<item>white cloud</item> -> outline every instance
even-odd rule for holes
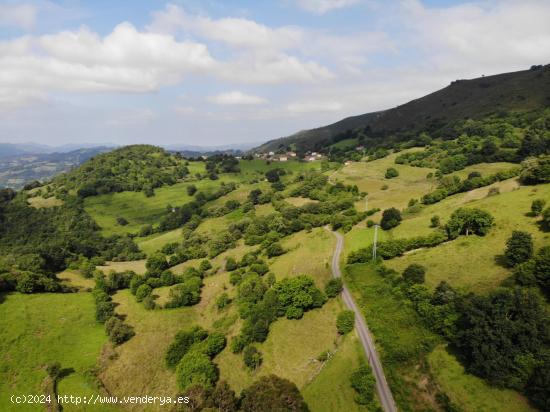
[[[165,34],[139,32],[130,23],[124,23],[115,27],[111,33],[102,37],[86,28],[75,31],[66,31],[55,34],[36,37],[28,36],[11,40],[0,42],[0,93],[15,101],[21,101],[21,96],[54,91],[89,92],[148,92],[179,81],[187,74],[213,68],[216,63],[209,53],[205,45],[188,41],[178,42],[171,35]]]
[[[357,4],[360,0],[295,0],[299,7],[307,11],[317,14],[324,14],[330,11],[334,10],[348,7]]]
[[[0,4],[0,26],[16,27],[24,29],[31,29],[35,25],[37,14],[37,8],[29,4],[11,5],[7,4],[3,5]]]
[[[337,112],[343,109],[343,105],[339,102],[335,101],[306,101],[302,102],[296,102],[290,103],[285,106],[285,111],[292,115],[298,115],[307,113],[330,112]]]
[[[222,105],[258,105],[267,103],[266,99],[261,97],[243,93],[239,91],[231,91],[214,96],[209,98],[208,100],[214,103]]]

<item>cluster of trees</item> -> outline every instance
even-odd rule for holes
[[[550,154],[549,156],[550,149],[547,149],[545,154],[538,157],[534,157],[526,159],[522,164],[522,171],[520,177],[520,181],[524,184],[530,185],[537,184],[550,183]]]
[[[132,239],[125,236],[102,237],[96,224],[83,209],[81,200],[69,196],[61,206],[38,209],[28,206],[25,193],[16,194],[5,190],[0,198],[0,252],[3,257],[0,261],[0,289],[8,291],[17,289],[24,293],[69,291],[59,284],[54,274],[83,259],[97,257],[102,260],[127,260],[140,259],[144,256]]]
[[[95,156],[76,169],[56,177],[51,181],[55,191],[61,195],[68,190],[76,189],[79,197],[86,197],[101,194],[125,191],[144,191],[145,195],[153,193],[153,189],[164,185],[172,185],[178,180],[188,175],[189,171],[182,159],[172,155],[161,148],[149,145],[131,145]]]
[[[235,157],[228,154],[218,154],[220,155],[209,156],[206,162],[206,168],[208,176],[211,180],[215,180],[218,178],[218,174],[223,173],[240,173],[239,161]]]
[[[375,398],[375,389],[376,381],[369,366],[366,364],[362,364],[358,369],[353,372],[350,378],[351,387],[356,391],[355,402],[359,404],[367,406],[367,409],[375,411],[380,409],[376,403]]]
[[[198,385],[205,389],[213,389],[219,377],[219,372],[217,366],[211,361],[226,347],[226,339],[224,335],[218,332],[209,333],[197,325],[188,331],[181,331],[177,333],[174,340],[168,349],[165,355],[165,359],[167,367],[175,369],[178,388],[183,392],[188,391],[192,386]]]
[[[248,412],[271,411],[306,412],[310,410],[295,384],[288,380],[274,375],[268,375],[261,378],[242,391],[239,398],[225,381],[219,381],[215,388],[207,387],[196,384],[190,387],[184,394],[190,398],[190,402],[186,406],[187,410],[195,411],[210,410],[229,412],[235,412],[239,411]]]
[[[446,241],[454,239],[461,235],[465,235],[474,234],[479,236],[483,236],[487,234],[492,226],[494,220],[490,213],[480,209],[474,208],[460,208],[455,210],[446,224],[441,230],[437,230],[429,235],[410,238],[392,239],[385,241],[379,242],[377,246],[377,255],[384,259],[391,259],[395,257],[403,255],[406,251],[426,247],[434,247]],[[369,262],[372,258],[372,244],[367,247],[359,249],[350,253],[347,260],[347,264],[362,263]]]
[[[520,168],[515,168],[507,171],[503,171],[483,178],[479,172],[471,172],[466,180],[462,181],[456,176],[450,176],[442,177],[439,181],[438,188],[432,192],[423,196],[421,200],[423,204],[433,204],[439,202],[447,197],[457,193],[466,192],[481,187],[490,185],[496,182],[508,179],[519,175],[521,170]]]

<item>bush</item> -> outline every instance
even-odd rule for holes
[[[253,370],[257,369],[261,365],[263,358],[261,352],[259,352],[255,346],[249,345],[244,350],[243,355],[243,359],[245,364],[248,368]]]
[[[326,299],[324,295],[315,285],[313,279],[304,275],[291,278],[286,278],[275,284],[272,289],[276,294],[280,310],[290,319],[296,319],[302,316],[303,312],[313,308],[320,307],[325,303]]]
[[[137,302],[139,302],[143,301],[146,297],[151,295],[152,291],[152,287],[147,284],[141,284],[143,285],[139,286],[136,292],[136,298]]]
[[[105,324],[106,331],[110,339],[115,345],[119,345],[125,342],[135,335],[135,333],[133,329],[130,325],[126,324],[121,320],[118,317],[112,316],[107,321]]]
[[[197,188],[194,184],[190,184],[192,185],[187,186],[186,190],[188,195],[191,196],[192,196],[197,192]]]
[[[437,215],[435,215],[431,217],[431,223],[430,227],[435,228],[440,226],[440,217]]]
[[[217,367],[212,362],[208,356],[200,352],[190,351],[184,355],[178,364],[176,370],[176,380],[179,389],[184,392],[194,385],[200,385],[205,388],[212,388],[218,379],[219,373]]]
[[[204,353],[208,355],[211,358],[213,358],[220,353],[226,346],[227,342],[225,336],[221,333],[217,332],[213,332],[208,336],[204,342]]]
[[[422,265],[416,264],[411,264],[404,270],[402,275],[404,280],[409,284],[421,284],[425,282],[425,269]]]
[[[231,303],[231,299],[229,297],[227,293],[223,293],[217,298],[216,302],[216,305],[219,310],[223,309],[224,308]]]
[[[169,295],[170,299],[165,306],[167,308],[175,308],[183,306],[190,306],[200,302],[200,293],[202,285],[202,280],[198,277],[192,276],[182,283],[174,285],[170,290]]]
[[[382,229],[388,230],[399,225],[402,219],[401,214],[399,210],[395,208],[390,208],[383,211],[382,217],[381,224]]]
[[[490,213],[476,208],[471,209],[465,208],[459,208],[453,212],[446,226],[447,232],[450,239],[454,239],[462,234],[468,235],[471,233],[481,236],[483,236],[487,234],[493,223],[494,219]]]
[[[355,313],[351,310],[343,310],[338,314],[336,324],[337,329],[339,334],[344,335],[352,331],[354,327],[355,319]]]
[[[207,259],[201,261],[199,267],[199,271],[204,273],[205,272],[211,269],[212,269],[212,265],[209,260],[205,260]]]
[[[367,365],[363,365],[352,374],[350,380],[352,388],[356,391],[357,395],[355,399],[356,402],[361,405],[367,405],[371,403],[374,399],[374,393],[376,382],[374,377],[370,369]]]
[[[166,365],[170,368],[174,368],[195,343],[202,342],[207,338],[208,334],[204,329],[198,326],[194,326],[190,331],[181,331],[176,334],[174,341],[168,348],[165,357]]]
[[[272,411],[280,411],[307,412],[309,409],[296,385],[287,379],[280,378],[274,375],[270,375],[262,377],[242,392],[242,397],[241,408],[243,412]]]
[[[165,255],[157,252],[148,258],[146,262],[146,267],[149,272],[153,272],[160,273],[169,268],[168,262]]]
[[[534,199],[531,205],[531,211],[533,215],[533,216],[537,216],[541,214],[546,204],[546,200],[542,199]]]
[[[394,168],[391,167],[386,170],[385,177],[386,179],[390,179],[399,176],[399,172]]]
[[[343,288],[343,283],[341,278],[334,278],[330,280],[329,281],[325,287],[325,291],[326,295],[330,298],[333,298],[337,296],[342,292]]]
[[[270,258],[274,257],[279,256],[285,253],[285,251],[281,244],[277,242],[270,244],[266,249],[267,256]]]
[[[235,259],[231,257],[229,257],[226,259],[226,263],[225,268],[227,272],[230,272],[237,269],[238,267],[238,265]]]
[[[145,225],[140,228],[139,235],[141,237],[145,237],[150,235],[154,232],[153,231],[152,225],[148,224],[146,225]]]
[[[507,264],[512,267],[529,260],[533,254],[533,243],[531,233],[520,231],[513,231],[511,237],[507,241],[504,256]]]
[[[123,217],[117,217],[116,220],[117,224],[121,226],[124,226],[128,225],[129,222]]]

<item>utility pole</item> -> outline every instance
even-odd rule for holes
[[[373,250],[373,260],[375,263],[377,256],[377,246],[378,228],[379,227],[378,225],[374,225],[374,231]]]

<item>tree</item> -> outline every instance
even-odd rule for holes
[[[463,234],[467,236],[471,233],[481,236],[483,236],[487,234],[493,223],[494,219],[490,213],[476,208],[471,209],[465,208],[459,208],[453,212],[446,226],[447,234],[450,239],[454,239],[460,235]]]
[[[217,410],[220,412],[237,412],[238,408],[238,401],[235,393],[226,381],[222,380],[218,384],[212,393],[211,398],[212,402]]]
[[[139,302],[143,301],[146,297],[151,295],[152,291],[152,287],[147,284],[142,284],[137,288],[136,293],[136,298],[137,302]]]
[[[383,211],[382,217],[381,224],[382,229],[388,230],[399,225],[402,219],[400,211],[397,209],[392,207]]]
[[[207,338],[208,334],[204,329],[199,326],[196,326],[188,331],[181,331],[176,334],[174,340],[168,348],[165,357],[166,365],[170,368],[175,368],[184,355],[186,354],[195,343],[202,342]]]
[[[251,203],[255,205],[260,203],[259,202],[260,196],[262,195],[262,191],[259,189],[255,189],[249,192],[248,198],[251,202]]]
[[[535,275],[540,285],[545,291],[546,293],[550,293],[550,246],[545,246],[539,250],[535,258],[535,262],[534,269]]]
[[[270,244],[266,249],[267,256],[270,258],[274,257],[279,256],[285,253],[285,251],[281,244],[277,242]]]
[[[243,390],[242,395],[241,409],[245,412],[279,411],[298,412],[307,412],[309,409],[300,392],[294,383],[286,379],[280,378],[275,375],[263,376],[257,381],[247,388]]]
[[[217,298],[216,303],[217,308],[220,310],[224,308],[231,303],[231,299],[230,299],[228,294],[224,292]]]
[[[178,387],[181,391],[185,391],[193,385],[200,385],[206,388],[212,388],[218,379],[219,373],[216,366],[207,355],[196,351],[190,351],[184,355],[178,364],[176,370],[176,379]]]
[[[533,215],[533,216],[537,216],[541,214],[546,204],[546,200],[542,199],[534,199],[531,205],[531,211]]]
[[[520,231],[513,231],[511,237],[507,240],[506,247],[504,254],[507,264],[511,267],[515,266],[528,260],[533,256],[533,243],[531,233]]]
[[[105,329],[110,339],[115,345],[119,345],[125,342],[135,335],[135,333],[132,327],[124,322],[116,316],[111,316],[105,324]]]
[[[257,350],[256,346],[250,345],[244,348],[243,355],[243,359],[245,364],[249,369],[256,370],[262,364],[263,358],[261,352]]]
[[[403,272],[403,279],[409,284],[419,284],[424,283],[426,275],[426,268],[423,266],[416,263],[413,263],[407,266]]]
[[[226,259],[226,263],[225,267],[226,271],[230,272],[237,269],[238,267],[238,265],[236,261],[233,257],[229,257]]]
[[[351,310],[342,310],[338,315],[336,324],[338,332],[342,335],[344,335],[352,331],[354,327],[355,319],[355,313]]]
[[[431,217],[431,226],[432,228],[439,227],[440,225],[440,217],[437,215],[435,215]]]
[[[399,173],[395,168],[391,167],[386,170],[385,177],[386,179],[390,179],[399,176]]]
[[[117,224],[121,226],[125,226],[128,225],[129,222],[123,217],[117,217],[116,222],[117,220]]]
[[[168,262],[165,255],[161,253],[157,252],[152,255],[147,259],[146,263],[146,267],[148,271],[160,274],[163,271],[169,267]]]
[[[325,291],[326,295],[330,298],[333,298],[337,296],[342,292],[343,288],[343,283],[341,278],[334,278],[330,280],[329,281],[325,287]]]
[[[280,180],[279,173],[277,169],[271,169],[266,172],[265,175],[267,179],[270,183],[274,183],[279,181]]]
[[[352,388],[356,391],[357,395],[355,398],[356,402],[361,405],[367,405],[371,403],[374,399],[374,394],[376,382],[374,377],[368,365],[362,364],[357,370],[353,372],[351,376],[350,381]]]
[[[550,207],[549,207],[545,209],[542,214],[542,224],[545,228],[546,230],[550,230]]]
[[[193,184],[190,184],[186,189],[187,193],[189,196],[193,196],[197,191],[197,187]]]
[[[205,272],[211,269],[212,269],[212,265],[209,260],[205,259],[200,262],[199,269],[200,272]]]

